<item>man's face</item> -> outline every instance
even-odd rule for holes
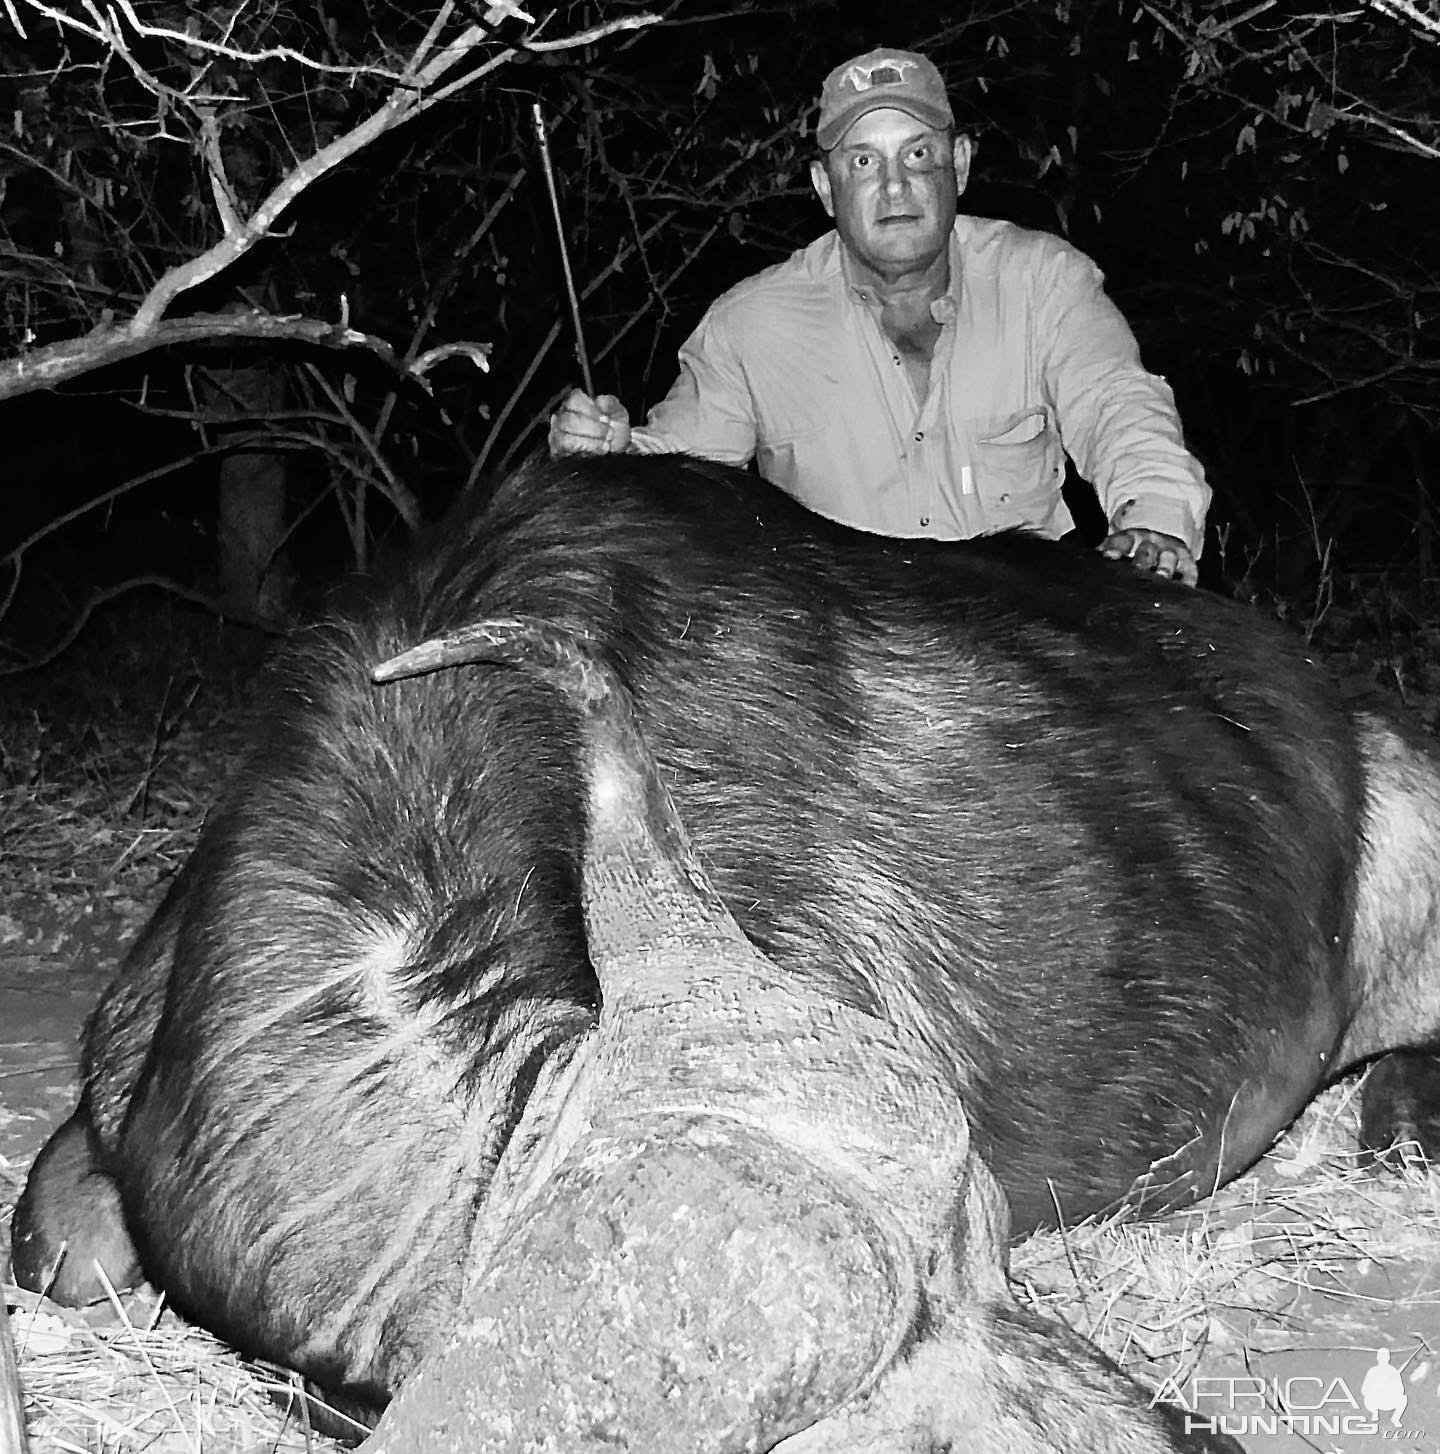
[[[886,280],[926,269],[944,252],[960,195],[968,178],[971,149],[969,139],[962,136],[950,141],[944,131],[933,130],[905,112],[884,108],[860,117],[825,157],[812,163],[812,181],[842,240],[855,259]]]

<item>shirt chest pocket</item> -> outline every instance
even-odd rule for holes
[[[1051,413],[1043,405],[975,420],[972,465],[975,487],[983,502],[989,507],[1017,517],[1017,524],[1027,515],[1027,507],[1053,501],[1064,480],[1063,452]]]

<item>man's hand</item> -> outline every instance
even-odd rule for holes
[[[1198,568],[1195,558],[1185,543],[1176,537],[1161,532],[1145,529],[1121,529],[1110,534],[1099,548],[1103,555],[1112,559],[1129,559],[1137,568],[1165,578],[1173,578],[1193,587],[1198,582]]]
[[[593,398],[576,388],[565,399],[550,420],[548,443],[551,457],[584,454],[602,454],[624,452],[630,444],[631,427],[625,407],[615,395],[603,394]]]

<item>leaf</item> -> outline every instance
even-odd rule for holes
[[[1316,99],[1308,111],[1304,125],[1307,132],[1317,136],[1325,134],[1338,120],[1338,112],[1325,101]]]
[[[703,96],[706,100],[713,100],[718,90],[719,74],[712,54],[707,52],[704,57],[702,77],[696,89],[695,94]]]

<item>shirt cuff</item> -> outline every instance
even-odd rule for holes
[[[681,447],[659,435],[648,426],[634,426],[631,431],[629,451],[638,454],[653,454],[674,452]]]
[[[1148,529],[1174,536],[1183,541],[1198,560],[1204,544],[1204,528],[1198,525],[1194,511],[1188,503],[1167,495],[1141,493],[1127,499],[1114,514],[1110,526],[1111,531],[1126,529]]]

